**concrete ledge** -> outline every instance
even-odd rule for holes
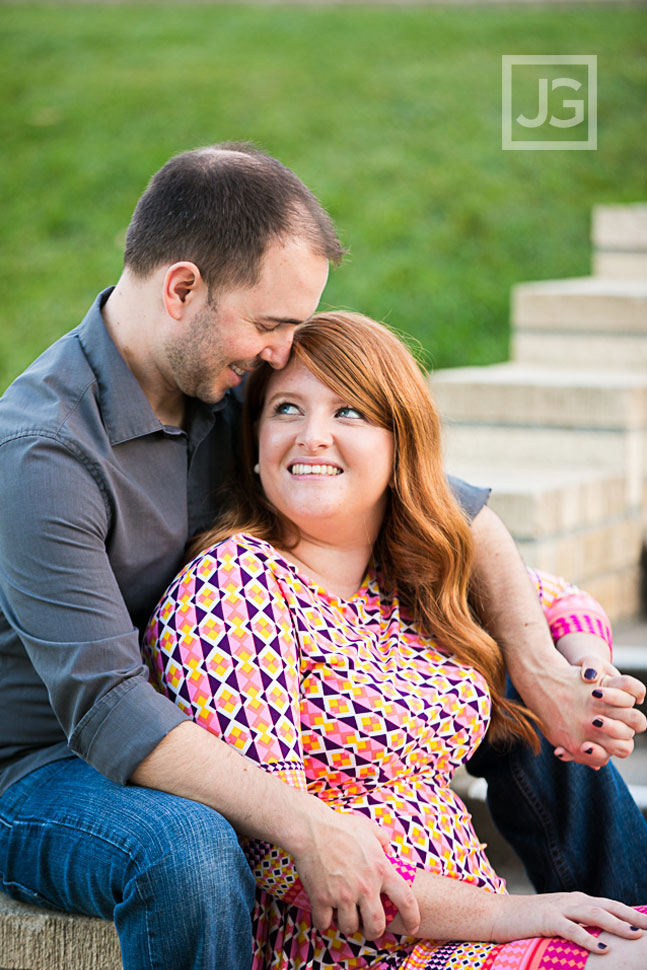
[[[99,919],[63,913],[17,902],[0,892],[0,967],[4,970],[122,970],[122,965],[118,938],[113,924]]]
[[[598,466],[570,468],[550,467],[547,462],[538,464],[519,461],[515,463],[456,461],[449,464],[448,469],[451,473],[475,485],[493,488],[489,504],[517,539],[546,539],[621,518],[627,514],[625,478],[611,469],[602,469]]]
[[[592,268],[595,276],[617,279],[633,279],[638,280],[647,278],[647,252],[626,252],[606,250],[596,250],[593,255]]]
[[[518,327],[512,332],[512,356],[515,361],[531,363],[572,370],[578,367],[592,368],[603,367],[626,371],[636,370],[643,373],[647,370],[647,337],[625,333],[565,332],[552,332],[529,329],[525,330]]]
[[[607,369],[592,369],[564,370],[530,363],[506,362],[498,364],[438,370],[430,373],[428,380],[432,395],[444,416],[451,421],[495,422],[539,427],[620,429],[647,428],[647,374],[614,372]]]
[[[601,249],[634,252],[647,252],[647,203],[640,202],[621,205],[597,205],[593,207],[591,238],[596,248]]]
[[[619,333],[643,335],[647,332],[647,282],[596,277],[584,277],[548,281],[521,283],[512,289],[512,320],[515,328],[553,331],[557,329],[569,331],[615,334]]]
[[[511,425],[446,421],[444,438],[447,467],[454,468],[469,462],[473,465],[482,464],[490,467],[499,462],[508,466],[516,462],[521,466],[545,463],[547,467],[558,468],[596,467],[616,476],[625,475],[625,501],[629,509],[640,508],[643,500],[644,483],[647,472],[647,450],[645,433],[639,429],[629,431],[596,429],[587,430],[529,427]]]

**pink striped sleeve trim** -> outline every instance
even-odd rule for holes
[[[546,609],[546,618],[554,641],[570,633],[582,632],[595,635],[605,640],[612,656],[613,646],[613,636],[608,618],[602,606],[592,597],[585,593],[579,591],[556,600],[553,606]]]

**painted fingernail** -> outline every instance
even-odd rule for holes
[[[587,668],[584,672],[584,678],[588,680],[595,680],[597,676],[597,671],[593,668]]]
[[[639,931],[639,927],[635,926],[630,926],[630,930],[636,932],[634,931]]]
[[[603,693],[602,691],[598,689],[594,689],[592,692],[592,696],[597,698],[601,698],[603,697]]]
[[[597,944],[599,949],[605,949],[607,948],[607,944],[600,942]]]
[[[601,718],[597,718],[592,721],[593,726],[599,728],[603,726],[603,722]]]
[[[591,747],[587,749],[585,749],[585,753],[589,755],[593,753],[593,748]]]

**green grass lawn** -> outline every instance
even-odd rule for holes
[[[593,205],[645,198],[644,141],[646,10],[637,6],[477,7],[317,7],[172,5],[22,5],[0,6],[2,190],[0,341],[0,390],[47,344],[79,321],[98,289],[116,280],[121,268],[121,245],[132,208],[152,172],[174,152],[223,139],[251,139],[294,168],[331,211],[351,255],[329,282],[325,303],[363,310],[417,337],[436,366],[485,363],[507,358],[509,289],[517,281],[587,274],[590,270],[589,215]],[[501,151],[501,54],[598,54],[598,151]]]

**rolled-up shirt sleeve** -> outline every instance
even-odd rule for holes
[[[20,435],[4,443],[0,451],[0,603],[6,621],[19,637],[34,670],[46,688],[50,706],[71,750],[114,781],[124,784],[137,766],[184,717],[181,711],[152,688],[140,654],[139,639],[112,567],[108,551],[111,535],[111,500],[97,468],[69,441],[41,433]],[[47,720],[52,714],[39,709],[34,718],[34,747],[52,742]],[[15,656],[13,672],[20,669],[20,657]]]

